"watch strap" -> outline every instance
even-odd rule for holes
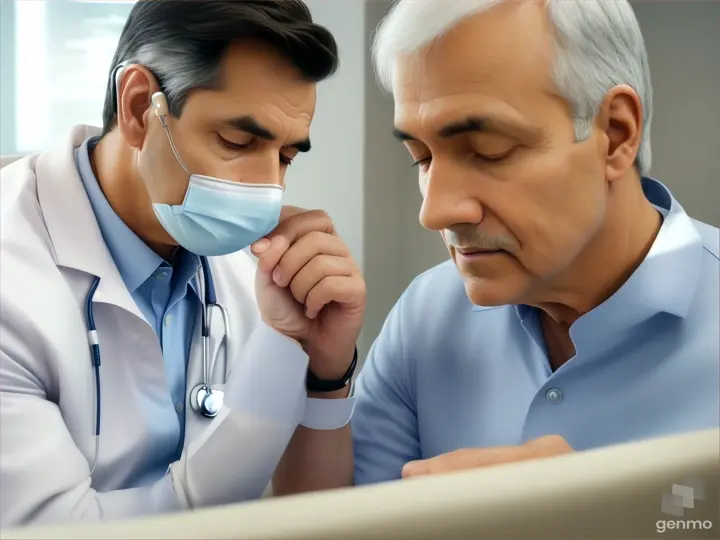
[[[351,381],[357,365],[358,357],[357,347],[355,347],[352,361],[348,370],[342,378],[335,380],[324,380],[319,378],[308,368],[306,379],[306,387],[307,391],[312,392],[324,393],[337,391],[346,387],[349,381]]]

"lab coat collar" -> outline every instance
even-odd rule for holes
[[[38,197],[58,266],[76,270],[101,278],[95,297],[95,302],[114,304],[139,317],[143,317],[127,289],[104,241],[96,218],[76,166],[74,152],[88,137],[101,135],[101,129],[80,124],[73,128],[69,136],[53,149],[38,156],[35,168]]]

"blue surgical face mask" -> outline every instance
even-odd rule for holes
[[[283,188],[277,185],[264,185],[239,183],[210,177],[192,174],[190,178],[185,198],[181,205],[153,204],[154,211],[159,221],[168,234],[181,246],[192,253],[203,256],[218,256],[237,252],[247,247],[270,232],[277,226],[282,206]]]
[[[239,183],[207,176],[191,174],[179,156],[167,124],[168,108],[165,96],[159,92],[152,96],[152,105],[154,113],[160,120],[176,159],[189,177],[189,183],[182,205],[152,204],[158,220],[169,235],[181,246],[190,252],[202,256],[222,256],[242,250],[272,231],[278,225],[282,204],[283,188],[278,185]]]

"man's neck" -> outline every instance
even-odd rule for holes
[[[608,195],[608,210],[602,227],[569,269],[556,277],[533,305],[539,308],[561,327],[568,329],[579,317],[595,308],[615,293],[629,278],[646,257],[661,227],[662,217],[643,194],[639,176],[635,173],[630,177],[614,182]]]
[[[99,185],[110,205],[123,222],[154,251],[165,260],[173,264],[178,252],[178,248],[154,241],[150,232],[157,228],[157,221],[148,211],[151,207],[152,203],[141,179],[131,165],[134,158],[132,150],[125,145],[117,132],[111,132],[100,140],[90,157],[91,164]]]

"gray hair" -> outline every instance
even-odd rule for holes
[[[652,88],[647,54],[642,34],[632,8],[627,0],[544,0],[555,32],[556,54],[553,67],[553,77],[559,93],[572,107],[576,140],[586,140],[589,136],[593,121],[608,91],[619,84],[627,84],[635,90],[639,97],[643,113],[642,136],[635,165],[643,176],[649,171],[652,161],[650,135],[652,112]],[[375,37],[373,51],[376,71],[380,84],[388,91],[392,92],[392,74],[395,61],[399,55],[417,52],[470,16],[486,11],[504,0],[400,0],[382,22]]]

